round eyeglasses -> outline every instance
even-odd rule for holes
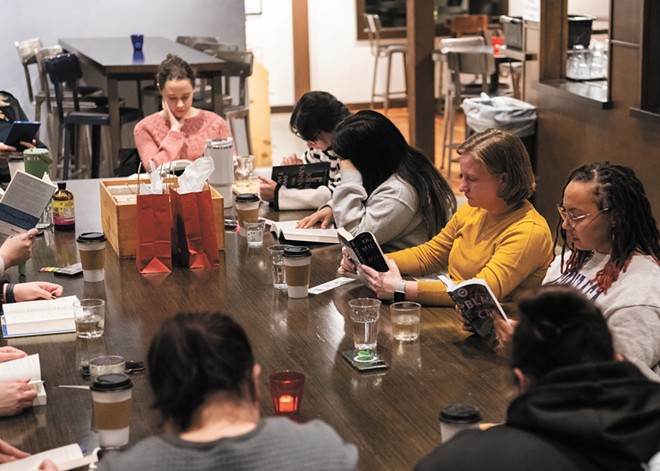
[[[562,204],[558,203],[557,205],[557,209],[562,221],[567,223],[571,228],[575,228],[583,221],[587,218],[591,216],[591,213],[576,215],[569,211],[564,208]],[[610,208],[605,208],[595,213],[592,222],[600,215],[605,212],[609,211]]]

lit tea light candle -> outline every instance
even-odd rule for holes
[[[293,412],[294,410],[294,400],[293,396],[289,395],[282,395],[279,399],[279,412]]]

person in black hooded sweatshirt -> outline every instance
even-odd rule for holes
[[[484,430],[469,430],[461,433],[422,459],[416,466],[415,471],[448,470],[470,470],[509,471],[526,470],[543,471],[640,470],[660,449],[660,383],[652,381],[642,374],[634,364],[624,361],[613,349],[612,338],[602,314],[596,306],[570,287],[554,285],[542,287],[530,293],[519,302],[520,322],[514,334],[511,349],[513,372],[520,394],[508,407],[506,423]]]

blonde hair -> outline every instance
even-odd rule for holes
[[[0,93],[0,107],[4,107],[9,106],[10,102],[9,104],[8,98],[4,93]]]
[[[498,196],[510,205],[516,205],[529,198],[536,189],[536,183],[531,164],[530,158],[520,138],[509,132],[498,129],[491,128],[471,136],[457,148],[458,155],[469,154],[486,165],[489,172],[493,175],[505,175],[504,181],[498,190]]]

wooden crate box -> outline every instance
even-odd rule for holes
[[[100,195],[102,226],[109,243],[121,258],[134,258],[136,254],[137,235],[136,230],[136,202],[135,197],[137,180],[124,179],[100,180]],[[222,195],[210,186],[214,211],[218,250],[224,250],[224,203]],[[170,183],[176,188],[176,179],[171,179]],[[149,182],[143,178],[142,182]]]

